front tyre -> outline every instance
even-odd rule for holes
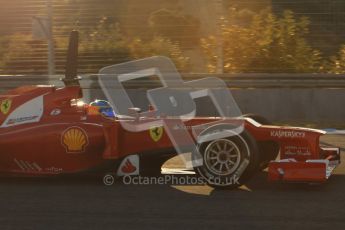
[[[257,170],[259,164],[258,153],[258,149],[255,140],[245,130],[240,134],[225,138],[217,139],[209,142],[203,143],[199,146],[199,151],[202,156],[203,161],[203,165],[195,168],[196,173],[200,176],[203,177],[210,186],[218,188],[223,188],[232,189],[240,186],[253,176],[253,175]]]

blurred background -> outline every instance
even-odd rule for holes
[[[74,29],[80,30],[80,56],[79,73],[97,73],[101,67],[130,60],[157,55],[170,56],[182,73],[327,73],[338,74],[345,73],[345,0],[184,0],[20,0],[0,0],[0,74],[63,74],[69,32]]]
[[[274,122],[315,127],[330,127],[345,128],[345,108],[344,104],[345,92],[345,0],[137,0],[0,0],[0,93],[22,85],[43,84],[53,84],[59,87],[64,85],[59,79],[64,72],[69,32],[77,29],[80,33],[80,47],[79,72],[83,77],[84,100],[88,102],[96,98],[104,98],[95,75],[103,67],[136,59],[159,55],[171,57],[186,81],[212,76],[223,79],[228,85],[243,114],[248,113],[259,114]],[[147,108],[148,102],[144,100],[147,88],[156,87],[150,79],[146,84],[142,81],[135,83],[130,94],[140,102],[137,107]],[[209,110],[212,105],[211,101],[205,101],[200,111]],[[217,115],[213,109],[209,115]]]

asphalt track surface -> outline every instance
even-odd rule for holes
[[[21,179],[1,178],[0,183],[0,230],[13,229],[143,229],[225,229],[229,230],[238,229],[345,229],[345,164],[342,164],[328,182],[322,185],[282,184],[271,184],[266,181],[265,171],[254,177],[252,181],[245,186],[233,191],[215,190],[203,185],[193,186],[182,185],[178,186],[166,185],[128,185],[117,183],[111,186],[105,186],[100,178],[44,179]],[[326,139],[329,144],[345,145],[345,136]]]

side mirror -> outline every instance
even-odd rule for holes
[[[139,118],[139,114],[141,111],[141,109],[139,108],[133,107],[135,108],[128,108],[128,115],[132,117]]]

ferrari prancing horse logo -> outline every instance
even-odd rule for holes
[[[149,130],[150,136],[151,137],[153,141],[158,142],[161,138],[163,134],[163,127],[156,127],[152,128]]]
[[[12,103],[12,100],[10,99],[6,99],[2,101],[0,106],[0,110],[4,115],[8,114],[9,110],[10,111]]]

